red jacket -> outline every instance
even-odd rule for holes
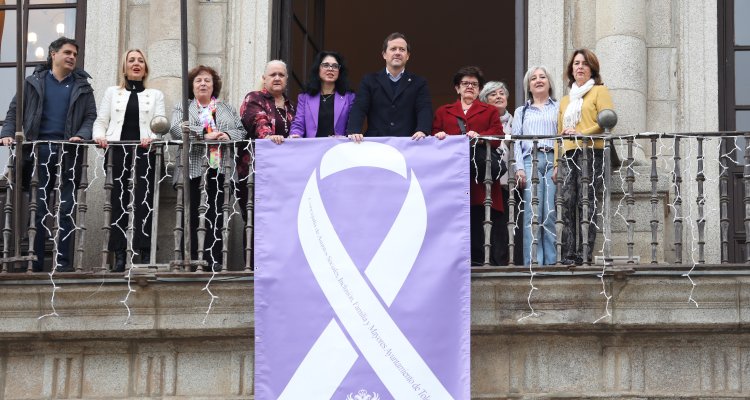
[[[432,135],[442,131],[450,135],[461,135],[461,130],[458,124],[457,117],[465,121],[466,131],[474,131],[483,136],[499,136],[504,134],[498,111],[496,107],[475,100],[465,115],[460,100],[455,103],[444,105],[437,109],[433,120]],[[470,205],[483,205],[485,197],[485,186],[483,182],[476,182],[472,176],[470,187]],[[499,181],[494,181],[492,188],[492,207],[500,212],[504,211]],[[492,141],[493,148],[499,146],[500,141]]]

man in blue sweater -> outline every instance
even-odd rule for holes
[[[35,161],[30,147],[24,149],[24,181],[29,182],[31,171],[36,167],[39,180],[35,226],[34,249],[37,259],[33,264],[33,271],[42,272],[44,265],[44,247],[49,231],[44,222],[59,218],[59,229],[56,235],[57,253],[53,255],[53,269],[59,272],[73,272],[73,267],[71,246],[75,224],[74,215],[75,193],[80,175],[80,146],[59,144],[63,141],[73,143],[91,139],[93,122],[96,118],[96,106],[92,88],[88,81],[91,75],[75,67],[79,48],[75,40],[62,37],[49,44],[47,64],[36,68],[33,74],[25,79],[24,86],[23,130],[27,141],[44,141],[36,145],[39,155]],[[16,115],[16,97],[11,102],[0,136],[0,144],[10,146],[13,142],[17,126]],[[53,214],[51,200],[53,192],[59,197],[60,206],[57,214]]]

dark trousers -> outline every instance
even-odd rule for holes
[[[598,211],[602,204],[603,199],[601,195],[597,196],[602,190],[604,182],[603,177],[603,150],[588,150],[588,159],[587,172],[593,187],[589,183],[587,199],[589,203],[588,212],[585,216],[583,210],[583,150],[576,149],[566,152],[564,158],[558,162],[558,173],[562,174],[563,183],[561,195],[562,205],[561,209],[562,233],[561,241],[562,247],[561,254],[562,258],[572,260],[579,258],[586,262],[591,262],[594,243],[596,239],[596,233],[598,222]],[[588,233],[588,251],[583,255],[582,220],[589,220]]]
[[[34,251],[38,259],[33,264],[33,271],[43,271],[45,256],[44,247],[49,234],[45,222],[52,222],[59,217],[59,229],[56,236],[57,248],[57,254],[53,254],[53,263],[60,271],[72,270],[73,259],[71,246],[73,242],[75,223],[74,213],[75,193],[77,186],[77,178],[73,169],[69,167],[73,161],[82,162],[75,157],[80,155],[78,146],[43,143],[39,144],[38,157],[35,167],[38,171],[37,206],[35,219],[36,233],[34,244]],[[56,214],[54,211],[52,201],[53,197],[58,197],[60,205]]]
[[[484,230],[485,211],[483,205],[474,205],[470,207],[470,229],[471,251],[471,258],[472,264],[479,265],[484,264],[484,245],[485,241]],[[507,225],[503,226],[501,221],[503,213],[491,208],[490,219],[493,223],[490,233],[490,265],[507,265],[507,241],[505,246],[502,246],[502,236],[504,231],[507,238]],[[504,264],[502,258],[505,257]]]
[[[217,169],[209,168],[206,173],[206,185],[205,189],[207,196],[207,207],[205,215],[205,235],[203,260],[207,261],[209,269],[215,263],[223,264],[223,255],[222,250],[223,242],[222,237],[223,223],[224,185],[224,175],[219,173]],[[202,198],[200,189],[201,177],[190,179],[190,221],[191,243],[191,259],[198,260],[198,231],[200,219],[199,206]]]
[[[113,185],[110,196],[112,208],[111,215],[111,227],[109,245],[109,251],[121,251],[127,249],[127,232],[129,221],[128,209],[131,199],[129,184],[134,152],[136,156],[136,162],[134,180],[134,202],[133,239],[132,248],[143,255],[151,246],[152,212],[149,212],[153,205],[155,160],[155,155],[146,149],[139,147],[110,145],[107,151],[112,153],[112,171]]]

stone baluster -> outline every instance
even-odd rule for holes
[[[54,204],[52,209],[53,221],[53,227],[51,231],[53,241],[52,264],[52,270],[55,271],[58,265],[58,260],[60,255],[59,246],[62,238],[60,235],[60,224],[61,220],[60,211],[60,207],[62,179],[62,171],[64,166],[63,162],[66,154],[66,146],[59,144],[60,145],[55,145],[58,153],[58,160],[56,168],[55,187],[53,190],[55,197]],[[47,192],[48,200],[51,194]],[[52,179],[51,175],[48,179]]]
[[[744,192],[744,197],[745,215],[744,219],[745,237],[745,251],[746,263],[750,263],[750,133],[744,134],[745,145],[743,174]]]
[[[628,255],[627,264],[634,264],[634,230],[636,222],[634,210],[635,201],[634,190],[635,175],[633,166],[634,164],[634,155],[633,151],[634,143],[634,139],[632,136],[627,138],[627,150],[626,173],[626,181],[627,185],[626,202],[627,207],[626,211],[627,235],[627,257]]]
[[[152,212],[151,216],[152,226],[150,234],[150,256],[149,254],[150,265],[155,265],[158,246],[158,226],[160,206],[160,184],[162,172],[162,164],[164,147],[163,143],[152,144],[155,149],[155,157],[153,189],[154,193],[153,198]]]
[[[76,215],[77,228],[75,233],[76,255],[75,270],[80,273],[83,269],[83,261],[86,242],[86,232],[85,217],[87,210],[87,190],[89,185],[88,176],[88,145],[78,145],[74,147],[77,154],[76,160],[81,160],[81,175],[79,185],[77,191],[77,217]]]
[[[650,223],[652,240],[651,243],[651,263],[654,264],[658,263],[657,259],[658,243],[659,210],[658,206],[659,200],[657,192],[658,181],[657,156],[657,135],[652,135],[650,139],[651,141],[651,172],[650,174],[651,190],[650,202],[651,206],[651,218]]]
[[[617,122],[617,114],[612,110],[605,109],[599,112],[597,116],[598,123],[604,130],[604,134],[609,135],[605,140],[605,145],[603,155],[603,177],[604,183],[603,204],[602,208],[603,216],[604,246],[603,250],[604,264],[607,268],[613,264],[611,245],[612,236],[611,221],[611,167],[612,138],[610,137],[611,131]],[[628,224],[629,234],[632,234],[632,224]],[[630,254],[628,260],[632,259],[632,248],[629,247]],[[629,157],[632,157],[632,145],[629,149]],[[630,190],[632,198],[632,182],[631,182]],[[629,241],[633,240],[629,235]],[[629,215],[631,210],[628,209]]]
[[[111,145],[106,151],[106,171],[104,187],[105,191],[104,196],[103,217],[104,223],[102,228],[103,238],[102,251],[101,249],[102,258],[102,262],[101,266],[102,270],[109,270],[109,242],[112,228],[111,225],[112,206],[111,199],[111,192],[114,186],[113,169],[113,148]]]
[[[245,266],[244,270],[248,272],[254,269],[253,254],[254,226],[254,167],[255,163],[254,154],[254,147],[252,141],[248,145],[251,150],[250,153],[253,158],[250,162],[249,173],[247,178],[246,189],[248,194],[247,198],[246,211],[247,219],[245,227]]]
[[[728,259],[729,249],[728,245],[729,219],[728,206],[729,208],[729,197],[728,193],[729,177],[728,163],[729,157],[724,144],[722,144],[722,154],[719,159],[720,165],[720,175],[719,179],[720,187],[720,230],[721,252],[721,263],[729,263]]]
[[[697,161],[697,171],[696,180],[698,189],[698,193],[696,201],[698,209],[698,217],[697,221],[698,235],[698,263],[703,264],[705,263],[705,212],[704,208],[705,204],[704,187],[705,178],[704,171],[704,151],[703,147],[704,143],[704,138],[699,136],[697,139],[698,148]]]
[[[183,223],[185,213],[190,211],[185,210],[184,197],[184,191],[190,189],[184,187],[184,179],[181,178],[184,174],[189,174],[189,168],[187,168],[189,160],[182,156],[176,166],[176,176],[180,179],[175,179],[176,198],[175,207],[174,249],[174,259],[172,263],[172,271],[176,272],[181,269],[181,265],[184,267],[189,258],[184,255],[189,253],[189,249],[185,252],[182,251],[183,232],[186,228]],[[185,143],[181,146],[189,146],[189,143]]]
[[[589,212],[591,205],[588,196],[589,190],[591,190],[589,186],[592,178],[589,173],[590,163],[593,163],[593,160],[589,160],[589,143],[588,138],[579,138],[580,142],[582,142],[582,160],[580,168],[582,169],[580,186],[582,202],[582,214],[580,217],[581,224],[578,228],[581,230],[582,246],[583,251],[581,255],[585,265],[590,265],[592,260],[588,260],[587,256],[589,253],[589,246],[588,242],[589,236],[589,229],[590,223]]]
[[[531,265],[538,265],[537,253],[539,238],[539,217],[541,214],[540,202],[538,196],[538,187],[539,183],[538,170],[538,140],[534,138],[532,145],[532,167],[530,172],[531,196],[531,204],[527,205],[531,214],[531,226],[529,227],[524,226],[525,229],[531,229],[531,234],[532,242],[530,248],[531,249],[530,260]],[[527,180],[527,186],[529,183],[527,178]]]
[[[205,153],[201,169],[201,178],[199,186],[200,198],[198,206],[199,223],[197,229],[197,262],[198,260],[196,271],[200,272],[204,271],[203,265],[205,240],[206,232],[206,215],[208,207],[208,197],[206,189],[207,184],[208,165],[209,147],[204,145]],[[189,229],[195,229],[195,227],[190,226]],[[211,269],[212,265],[208,265],[209,269]]]
[[[682,181],[681,170],[680,141],[680,137],[674,137],[674,154],[673,158],[674,174],[674,204],[673,202],[675,216],[674,217],[674,246],[675,264],[682,264],[682,234],[683,230],[682,211],[682,204],[681,185]]]
[[[29,216],[28,239],[28,251],[29,259],[27,267],[27,273],[33,273],[33,262],[36,258],[36,254],[34,251],[34,244],[37,233],[38,234],[35,221],[38,210],[37,197],[38,199],[39,169],[39,167],[33,168],[29,191]],[[32,150],[34,163],[38,166],[38,147],[33,145]]]
[[[508,210],[505,211],[509,213],[507,226],[508,234],[508,255],[509,265],[512,266],[516,265],[516,260],[514,259],[515,249],[515,234],[517,227],[515,211],[516,211],[516,196],[515,198],[516,183],[515,174],[517,169],[515,156],[515,140],[511,139],[508,143],[508,149],[509,153],[508,160]]]
[[[123,153],[127,155],[127,148],[132,146],[132,153],[129,177],[128,178],[128,191],[130,196],[127,208],[128,224],[126,234],[126,270],[129,270],[132,266],[132,261],[134,253],[133,245],[135,218],[135,188],[137,177],[136,167],[138,159],[137,150],[138,145],[131,145],[123,145]]]
[[[234,159],[234,145],[221,146],[226,148],[227,160],[224,164],[224,184],[223,188],[224,194],[224,201],[222,208],[223,228],[221,233],[222,237],[222,242],[223,266],[222,271],[228,271],[229,249],[229,241],[231,232],[230,221],[230,217],[232,210],[231,204],[232,192],[231,182],[232,170],[232,162],[228,161]]]
[[[2,269],[2,273],[6,273],[12,270],[14,264],[10,262],[12,244],[11,243],[13,227],[13,204],[14,206],[13,200],[16,188],[15,175],[16,164],[20,165],[20,162],[17,162],[17,157],[10,155],[8,162],[8,170],[6,186],[6,192],[4,208],[4,214],[3,243],[3,250],[2,254],[3,258]]]
[[[556,254],[557,265],[562,265],[562,240],[561,242],[562,235],[563,223],[561,218],[562,212],[562,205],[563,201],[561,196],[562,192],[563,179],[558,167],[555,185],[556,185],[555,202],[556,220],[555,224],[556,228]],[[555,161],[556,165],[561,165],[563,161],[564,150],[563,145],[561,140],[556,140],[555,144],[557,157]]]
[[[483,203],[484,207],[484,220],[483,224],[484,234],[484,243],[483,247],[484,253],[484,259],[483,266],[487,267],[490,266],[491,236],[492,223],[491,216],[491,208],[492,202],[491,193],[493,178],[491,170],[492,164],[491,156],[492,148],[489,140],[485,140],[483,144],[474,144],[477,146],[482,145],[486,146],[486,156],[484,161],[485,173],[485,178],[483,182],[485,186],[485,198]]]

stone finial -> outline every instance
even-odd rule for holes
[[[605,133],[609,133],[613,127],[617,124],[618,117],[615,111],[610,109],[605,109],[600,111],[597,117],[597,121],[600,126],[605,130]]]
[[[159,134],[164,134],[168,132],[170,128],[169,120],[164,116],[158,115],[153,117],[150,123],[150,127],[153,132]]]

